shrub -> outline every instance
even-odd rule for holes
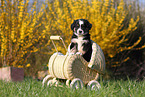
[[[139,44],[132,49],[130,50],[125,51],[120,53],[118,58],[115,59],[118,61],[122,59],[122,58],[129,57],[129,60],[125,62],[120,63],[118,67],[112,68],[112,71],[115,77],[117,78],[121,78],[121,75],[124,79],[126,75],[127,76],[131,78],[137,78],[139,80],[144,78],[145,74],[145,66],[144,62],[145,64],[144,58],[145,60],[144,56],[145,57],[144,53],[145,49],[142,45],[144,45],[145,41],[144,24],[145,26],[144,19],[145,21],[144,14],[145,10],[143,10],[144,6],[143,5],[144,4],[142,1],[134,0],[129,0],[125,1],[125,6],[127,7],[125,7],[128,11],[129,12],[124,22],[125,25],[127,25],[129,21],[127,21],[131,18],[137,19],[136,18],[138,15],[140,19],[139,20],[137,24],[137,29],[128,35],[127,34],[128,41],[126,43],[129,45],[133,45],[134,42],[138,40],[139,37],[143,38],[142,39]],[[131,5],[131,7],[128,6]],[[142,48],[144,49],[141,49]]]
[[[51,21],[47,21],[46,23],[45,19],[42,18],[44,12],[41,10],[45,9],[43,8],[42,7],[40,11],[37,10],[36,2],[35,1],[30,9],[29,6],[29,1],[22,0],[18,0],[18,2],[16,2],[8,0],[1,0],[0,13],[0,49],[1,47],[0,55],[1,59],[2,57],[2,62],[3,66],[9,65],[8,66],[22,67],[26,67],[30,65],[31,64],[26,65],[27,59],[32,53],[40,51],[46,45],[42,44],[47,42],[45,40],[46,32],[49,31],[48,23]]]
[[[67,45],[70,43],[70,36],[72,35],[72,31],[70,30],[70,26],[73,21],[73,20],[83,18],[83,19],[87,19],[91,22],[93,26],[90,32],[91,34],[91,39],[100,45],[104,53],[106,58],[107,66],[114,66],[114,67],[118,66],[119,62],[115,62],[114,64],[110,63],[111,61],[109,60],[117,55],[115,54],[117,54],[124,51],[133,49],[134,47],[140,43],[141,39],[141,37],[139,37],[137,41],[132,45],[129,46],[126,42],[128,41],[127,35],[130,33],[131,33],[137,29],[137,27],[136,26],[139,20],[139,18],[137,15],[136,19],[132,18],[130,18],[129,22],[124,28],[124,21],[128,14],[128,10],[125,9],[125,5],[123,1],[124,0],[121,0],[117,7],[114,4],[114,0],[76,0],[78,1],[70,0],[62,0],[59,2],[60,0],[54,0],[54,1],[50,3],[49,1],[48,6],[48,10],[49,16],[53,16],[54,20],[54,22],[51,26],[57,30],[55,31],[59,31],[60,33],[55,32],[60,35],[64,38]],[[62,52],[64,52],[62,48],[61,48],[58,43],[58,49]],[[123,61],[126,61],[130,58],[126,57],[128,58],[123,59]]]
[[[139,18],[137,15],[136,19],[130,18],[128,24],[124,26],[124,21],[128,14],[128,10],[125,9],[123,0],[121,0],[117,6],[114,4],[114,0],[54,0],[48,1],[41,6],[37,6],[35,1],[30,8],[29,0],[18,0],[18,2],[11,1],[7,0],[1,0],[0,11],[0,39],[1,39],[0,43],[1,53],[0,57],[2,61],[3,66],[9,65],[10,66],[22,67],[26,67],[33,64],[33,68],[37,68],[36,66],[41,67],[35,64],[39,57],[32,57],[36,55],[36,54],[43,53],[47,48],[49,51],[46,56],[50,56],[54,50],[49,40],[49,35],[58,35],[62,36],[68,46],[72,33],[70,26],[73,20],[82,18],[84,19],[88,19],[93,26],[90,32],[91,34],[91,39],[100,45],[105,55],[106,59],[107,67],[110,66],[115,67],[119,66],[120,61],[112,63],[111,59],[115,57],[119,53],[128,50],[132,49],[139,44],[142,38],[140,36],[134,44],[130,45],[127,44],[128,39],[128,35],[137,29],[136,26],[139,20]],[[61,43],[57,43],[58,50],[65,54],[65,52],[60,44]],[[128,60],[130,58],[126,57],[123,60],[123,62]],[[143,45],[140,49],[144,47]],[[31,64],[28,63],[31,62]]]

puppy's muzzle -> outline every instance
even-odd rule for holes
[[[79,34],[82,34],[82,31],[79,31]]]
[[[84,34],[84,31],[82,29],[78,29],[77,32],[78,35]]]

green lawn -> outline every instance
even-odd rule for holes
[[[0,81],[0,97],[38,97],[36,96],[41,97],[102,97],[106,96],[107,97],[127,97],[131,96],[132,97],[145,97],[145,81],[136,82],[136,81],[129,80],[125,81],[121,80],[117,80],[100,82],[101,85],[101,89],[97,91],[91,91],[84,88],[84,89],[77,90],[73,90],[67,87],[68,86],[58,87],[53,86],[51,87],[42,87],[42,83],[41,81],[33,80],[29,78],[24,78],[26,79],[22,82],[18,82],[16,83],[12,82],[8,82]]]

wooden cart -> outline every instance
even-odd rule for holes
[[[59,79],[63,79],[67,80],[65,82],[66,85],[72,88],[83,88],[85,84],[86,85],[88,86],[86,87],[92,90],[93,89],[97,89],[101,87],[97,80],[99,76],[99,74],[103,74],[105,70],[105,60],[104,55],[99,45],[92,41],[92,53],[90,62],[87,62],[81,55],[77,54],[75,54],[73,55],[68,52],[64,55],[58,51],[53,41],[54,40],[62,40],[62,42],[66,50],[67,50],[63,40],[60,36],[51,36],[50,39],[51,39],[54,46],[56,50],[56,54],[55,52],[50,58],[48,65],[50,74],[46,76],[43,80],[43,86],[47,81],[47,85],[57,84],[59,83]]]

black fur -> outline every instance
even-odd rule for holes
[[[79,19],[77,20],[74,20],[75,21],[71,24],[71,28],[73,31],[76,26],[77,28],[77,23],[78,25],[79,21],[77,21],[80,20],[84,21],[84,25],[85,23],[84,27],[87,28],[84,30],[88,31],[92,28],[92,24],[90,24],[87,20],[83,19]]]
[[[92,25],[93,24],[90,24],[87,20],[83,19],[77,19],[79,20],[74,20],[74,21],[71,25],[71,29],[73,30],[73,34],[71,40],[72,38],[72,41],[70,45],[70,51],[72,50],[73,53],[81,52],[84,59],[89,62],[91,58],[92,50],[92,46],[90,38],[89,30],[91,29]],[[79,39],[79,38],[79,37],[83,37],[84,38],[80,38],[81,40],[78,40],[84,42],[83,41],[85,42],[82,44],[81,45],[82,48],[78,51],[78,44],[77,39]],[[83,21],[83,24],[80,25],[79,22],[82,21]],[[73,42],[73,39],[75,39],[75,42]],[[79,28],[80,30],[80,31],[78,30]]]

